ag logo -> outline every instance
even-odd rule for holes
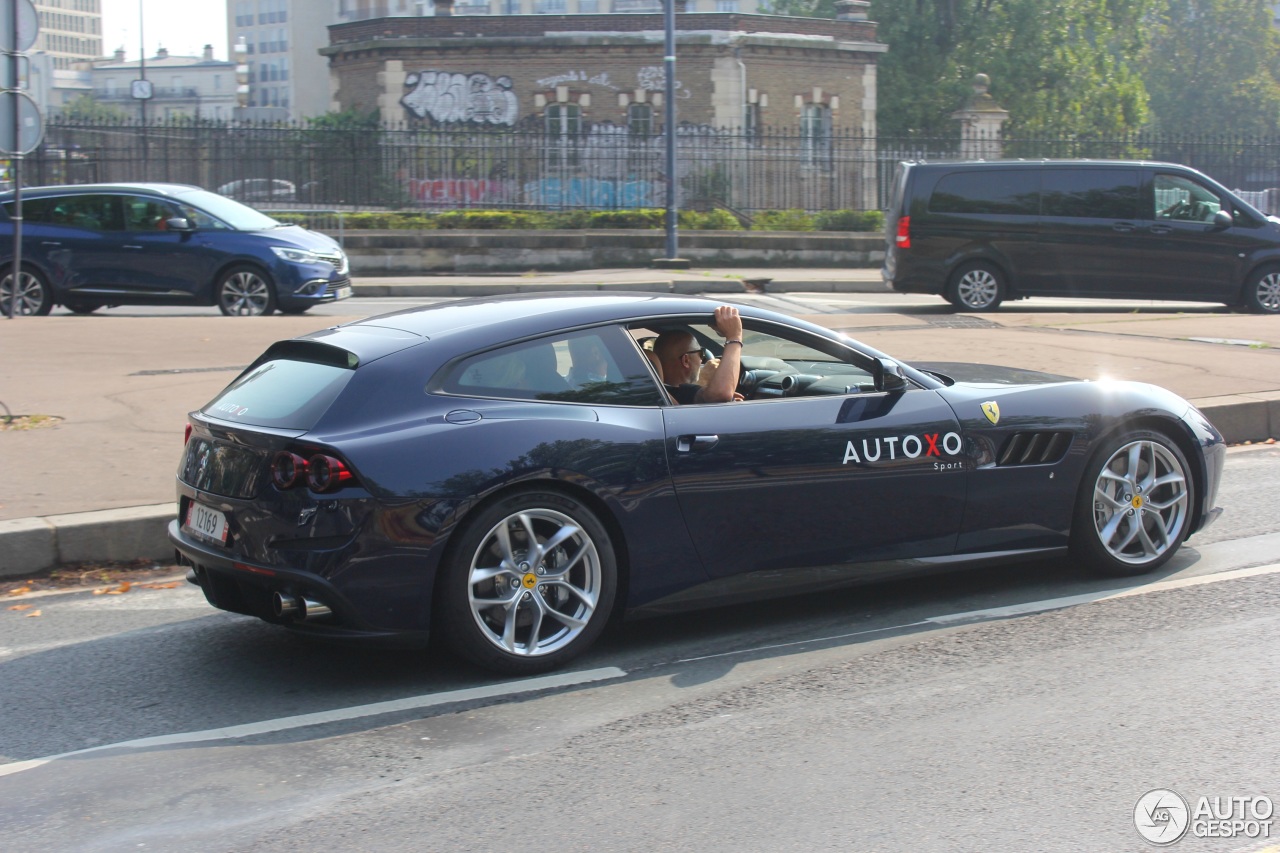
[[[1176,792],[1166,789],[1155,789],[1143,795],[1135,806],[1133,815],[1135,826],[1144,839],[1156,845],[1163,846],[1171,844],[1181,839],[1188,829],[1189,821],[1189,809],[1185,800]]]
[[[1000,411],[998,403],[994,401],[981,402],[981,410],[992,425],[998,424],[1000,416]]]

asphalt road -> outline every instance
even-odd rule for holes
[[[5,611],[0,663],[4,697],[0,748],[0,831],[8,850],[476,850],[513,847],[531,850],[1147,850],[1132,824],[1134,802],[1149,789],[1168,786],[1186,796],[1280,796],[1276,667],[1280,575],[1265,574],[993,620],[991,610],[1077,595],[1095,599],[1125,584],[1086,578],[1066,561],[1001,567],[633,623],[608,636],[567,674],[602,679],[524,695],[441,656],[321,646],[207,606],[195,588],[140,590],[112,597],[80,593],[37,598],[40,619]],[[1280,449],[1230,450],[1219,523],[1198,536],[1152,582],[1202,577],[1275,562],[1280,549]],[[259,727],[101,750],[41,763],[40,758],[140,739],[255,724]],[[1177,850],[1261,850],[1262,841],[1186,838]]]

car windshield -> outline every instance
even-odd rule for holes
[[[239,231],[261,231],[284,227],[282,223],[252,208],[238,202],[205,190],[195,189],[174,194],[176,198],[183,203],[196,208],[224,222]]]

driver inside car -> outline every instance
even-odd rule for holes
[[[654,342],[653,351],[660,363],[665,389],[678,404],[726,402],[743,399],[735,390],[739,378],[743,328],[738,310],[731,306],[723,305],[715,308],[713,326],[726,340],[718,369],[705,387],[697,383],[698,374],[705,360],[703,347],[697,346],[694,336],[688,330],[669,330],[660,334]]]

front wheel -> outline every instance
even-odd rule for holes
[[[1280,268],[1270,267],[1255,272],[1248,279],[1243,294],[1243,304],[1246,309],[1254,313],[1273,314],[1280,313]]]
[[[19,284],[15,298],[13,283],[13,275],[11,271],[0,280],[0,316],[9,316],[11,300],[13,302],[13,316],[45,316],[51,312],[54,300],[52,290],[48,282],[41,273],[33,269],[22,268],[19,278]]]
[[[1142,430],[1128,432],[1108,442],[1095,456],[1088,467],[1078,495],[1071,540],[1072,552],[1104,575],[1129,576],[1153,571],[1172,557],[1189,533],[1192,498],[1189,466],[1177,445],[1164,433]]]
[[[990,311],[998,307],[1006,295],[1006,288],[1003,272],[993,264],[979,261],[963,265],[955,271],[947,289],[946,297],[957,308],[968,311]]]
[[[460,656],[484,668],[508,674],[525,675],[556,669],[589,647],[606,626],[616,593],[617,567],[610,536],[596,515],[579,500],[556,492],[520,492],[497,501],[467,523],[447,565],[443,566],[437,608],[439,635]]]
[[[276,306],[276,298],[273,284],[263,272],[251,266],[236,266],[225,272],[215,288],[217,303],[222,313],[229,316],[260,316],[272,314]]]

